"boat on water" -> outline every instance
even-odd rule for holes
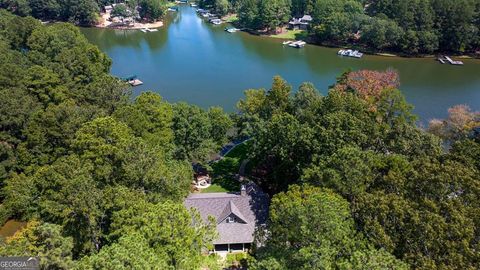
[[[143,28],[139,30],[142,31],[140,32],[146,33],[149,31],[145,28]]]
[[[292,43],[294,41],[285,41],[281,44],[286,45],[288,45]]]
[[[147,31],[152,32],[158,32],[158,29],[147,29]]]
[[[234,33],[240,30],[236,28],[227,28],[229,27],[225,28],[225,32],[226,31],[229,33]]]
[[[178,10],[178,8],[176,7],[172,7],[168,8],[168,11],[175,12],[179,11]]]
[[[301,41],[295,41],[288,44],[288,46],[295,48],[303,48],[306,44],[306,42],[299,40]]]
[[[197,7],[199,6],[195,3],[191,3],[190,6],[193,7]]]

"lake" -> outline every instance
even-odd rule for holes
[[[193,7],[181,6],[178,13],[170,14],[164,27],[157,32],[146,33],[136,30],[120,30],[89,28],[80,29],[87,38],[113,59],[112,74],[121,77],[136,75],[145,84],[134,89],[134,95],[146,90],[156,91],[170,102],[184,101],[204,107],[213,106],[221,106],[227,111],[235,111],[235,105],[243,96],[244,90],[251,88],[269,88],[273,75],[279,75],[286,79],[295,89],[304,81],[312,82],[324,94],[335,81],[336,77],[346,70],[372,69],[377,70],[394,69],[399,72],[401,80],[401,89],[407,100],[415,106],[415,112],[424,120],[446,116],[448,108],[456,104],[466,104],[475,110],[480,110],[480,60],[464,60],[465,66],[442,65],[433,59],[426,59],[371,56],[365,56],[361,59],[345,58],[337,56],[338,49],[309,45],[301,49],[295,49],[282,45],[282,40],[272,38],[256,36],[241,32],[231,34],[223,30],[226,25],[214,26],[198,17]]]

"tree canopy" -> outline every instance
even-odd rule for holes
[[[1,197],[0,215],[2,223],[11,218],[28,221],[28,225],[0,245],[0,255],[5,256],[40,255],[42,269],[102,269],[109,268],[140,269],[151,262],[158,269],[197,269],[202,266],[206,257],[202,255],[209,247],[215,234],[215,228],[201,220],[196,212],[185,209],[182,203],[190,191],[190,185],[193,178],[191,162],[206,162],[227,140],[232,127],[231,118],[216,106],[207,110],[191,105],[169,103],[153,92],[146,92],[132,98],[127,84],[109,74],[111,60],[87,41],[74,26],[62,23],[45,26],[30,17],[21,18],[0,10],[0,45],[2,64],[0,71],[0,92],[3,96],[0,102],[0,175]],[[122,256],[131,251],[129,257]]]
[[[303,84],[295,94],[290,93],[291,87],[279,77],[274,78],[271,89],[246,90],[244,99],[238,103],[239,114],[237,124],[240,131],[251,136],[253,143],[249,156],[253,163],[252,176],[263,188],[273,195],[269,228],[264,255],[259,255],[258,269],[318,269],[330,264],[330,268],[363,269],[364,265],[375,265],[374,269],[384,269],[379,262],[389,262],[397,266],[384,266],[392,270],[406,266],[395,258],[416,269],[474,269],[479,259],[477,252],[479,227],[477,215],[479,207],[478,140],[478,115],[464,106],[458,106],[450,109],[450,117],[430,127],[434,133],[440,133],[449,145],[447,149],[440,138],[416,126],[416,117],[411,113],[412,108],[397,89],[399,82],[394,70],[384,72],[360,71],[343,74],[327,95],[322,97],[310,84]],[[335,206],[331,212],[343,221],[335,222],[336,216],[322,221],[327,214],[321,208],[331,204],[342,196],[342,208]],[[338,235],[338,241],[346,239],[355,247],[350,251],[335,249],[335,240],[328,240]],[[353,236],[340,236],[348,228],[353,228]],[[345,241],[337,245],[343,249],[349,246]],[[343,230],[336,232],[334,224]],[[364,262],[355,266],[356,259]],[[299,188],[291,185],[310,185]],[[322,195],[326,201],[319,202]],[[342,224],[347,220],[352,223]]]
[[[202,220],[196,211],[184,207],[182,203],[190,191],[193,177],[192,163],[201,163],[207,167],[223,145],[232,139],[249,138],[241,153],[249,162],[248,177],[272,196],[270,216],[267,225],[257,228],[259,245],[255,245],[250,267],[259,269],[476,269],[480,260],[480,115],[463,105],[450,108],[448,119],[432,121],[428,129],[419,128],[416,117],[401,92],[398,74],[394,70],[376,71],[362,70],[341,74],[324,97],[311,83],[303,83],[296,92],[282,77],[274,77],[270,89],[249,89],[238,103],[237,114],[228,115],[219,107],[204,108],[184,103],[170,103],[154,92],[144,92],[133,98],[125,83],[109,74],[111,60],[87,41],[73,25],[64,24],[43,25],[31,17],[22,18],[0,10],[0,183],[0,220],[16,219],[28,222],[25,227],[0,242],[0,256],[39,255],[42,269],[146,269],[198,269],[208,264],[206,254],[216,236],[214,220]],[[295,7],[324,12],[323,8],[338,9],[338,2],[325,6],[312,1]],[[357,12],[359,5],[346,0],[340,7]]]

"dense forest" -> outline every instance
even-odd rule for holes
[[[193,175],[191,161],[204,162],[227,141],[226,132],[232,125],[230,118],[219,108],[214,107],[207,110],[183,103],[169,104],[156,94],[145,92],[132,101],[126,84],[108,74],[111,62],[99,49],[89,43],[73,25],[59,23],[46,27],[31,17],[21,18],[0,10],[0,94],[0,165],[1,197],[0,216],[2,223],[11,218],[29,221],[27,227],[0,247],[1,256],[37,254],[42,256],[42,269],[70,269],[75,266],[81,269],[144,269],[148,265],[154,265],[156,269],[198,269],[203,262],[200,251],[210,243],[214,230],[199,221],[191,226],[191,213],[183,207],[183,199],[189,192]]]
[[[480,262],[480,116],[464,105],[451,108],[447,119],[432,121],[425,130],[417,126],[417,118],[399,90],[400,80],[396,71],[359,71],[343,73],[325,96],[307,82],[295,90],[280,77],[275,77],[270,89],[249,89],[238,103],[238,112],[229,116],[217,107],[206,109],[184,103],[169,103],[155,93],[145,92],[134,98],[124,83],[109,74],[111,60],[86,40],[74,25],[59,23],[46,26],[31,17],[19,17],[0,10],[0,175],[1,193],[0,218],[2,222],[12,219],[27,221],[27,225],[10,238],[0,240],[0,256],[40,256],[42,269],[217,269],[218,265],[203,254],[217,234],[213,225],[201,220],[198,213],[182,206],[193,178],[192,163],[206,164],[222,145],[237,137],[251,137],[248,151],[251,167],[248,176],[272,196],[267,231],[258,232],[263,243],[255,248],[248,260],[251,269],[477,269]]]
[[[460,53],[480,51],[480,0],[323,0],[200,0],[201,5],[212,9],[219,13],[225,12],[238,13],[239,25],[252,30],[272,32],[286,25],[294,17],[301,17],[306,14],[312,15],[313,21],[308,30],[308,35],[312,42],[330,45],[340,45],[355,44],[379,51],[389,50],[409,54],[428,54],[447,51]]]
[[[127,6],[134,11],[138,6],[139,12],[138,16],[142,19],[160,19],[166,12],[168,0],[142,0],[128,1],[106,0],[0,0],[0,7],[21,16],[31,16],[46,21],[61,21],[74,23],[80,25],[93,25],[98,21],[99,13],[104,6],[116,3],[122,3],[116,11],[122,13],[121,8]]]

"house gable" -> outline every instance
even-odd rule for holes
[[[220,216],[219,216],[217,220],[217,224],[224,223],[236,223],[234,222],[248,224],[247,220],[238,208],[233,201],[229,201],[226,205]],[[232,218],[236,221],[232,222],[227,222],[225,221],[230,221]]]

